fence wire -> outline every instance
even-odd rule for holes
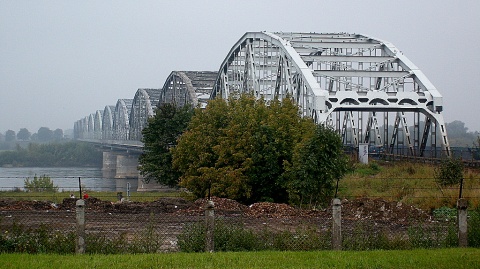
[[[147,205],[133,202],[117,203],[101,201],[95,198],[90,198],[86,200],[85,215],[86,253],[148,253],[171,252],[205,252],[207,231],[205,213],[201,204],[182,205],[179,198],[167,198]],[[222,208],[222,201],[220,199],[215,211],[215,222],[213,234],[214,251],[294,250],[301,251],[332,249],[332,211],[330,207],[320,210],[299,210],[283,204],[264,203],[236,210]],[[446,211],[435,217],[420,210],[397,203],[366,199],[342,202],[342,248],[350,250],[432,248],[458,246],[455,211]],[[1,204],[0,219],[0,252],[57,253],[74,253],[77,240],[77,219],[74,204],[77,199],[66,198],[61,205],[23,201],[11,202],[10,210]],[[474,240],[480,235],[478,211],[472,211],[470,218],[471,245],[479,247],[480,243]]]

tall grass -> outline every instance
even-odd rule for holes
[[[410,205],[414,205],[425,210],[431,210],[445,206],[450,207],[455,207],[459,194],[459,185],[444,187],[440,186],[434,179],[434,166],[430,164],[397,162],[393,163],[377,161],[366,165],[357,164],[353,167],[352,171],[339,181],[339,197],[346,198],[366,197],[373,198],[382,198],[386,200],[403,202]],[[462,196],[468,200],[470,208],[477,208],[480,204],[480,170],[466,170],[464,174],[463,191]]]

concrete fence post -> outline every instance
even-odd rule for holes
[[[467,220],[467,215],[468,201],[465,199],[461,198],[457,200],[457,204],[458,224],[458,233],[459,247],[468,247]]]
[[[76,250],[76,254],[84,254],[85,252],[85,201],[82,199],[80,199],[76,201],[76,213],[77,229]]]
[[[213,201],[209,200],[208,199],[205,209],[206,232],[206,240],[205,251],[208,252],[213,252],[214,250],[214,205]]]
[[[332,239],[332,248],[335,250],[340,250],[342,249],[342,245],[341,224],[341,203],[340,199],[336,198],[334,199],[333,200],[332,210],[333,218]]]

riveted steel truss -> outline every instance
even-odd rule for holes
[[[131,110],[133,99],[118,99],[115,109],[113,123],[113,140],[129,140],[129,117]]]
[[[166,103],[174,103],[180,106],[182,106],[188,103],[196,107],[196,106],[205,107],[212,91],[215,80],[217,76],[217,72],[205,71],[173,71],[166,80],[162,89],[159,104]]]
[[[147,126],[149,118],[154,116],[154,109],[158,102],[160,97],[161,89],[138,89],[134,97],[130,114],[129,119],[129,140],[135,140],[140,141],[142,138],[142,130]]]
[[[211,98],[227,98],[232,95],[248,92],[268,100],[290,96],[297,102],[303,115],[312,117],[317,123],[330,125],[341,134],[345,144],[351,144],[356,147],[361,142],[371,143],[383,147],[391,153],[406,154],[414,156],[425,156],[428,151],[431,156],[437,156],[437,141],[439,140],[445,155],[450,157],[450,149],[442,113],[443,107],[442,96],[420,70],[395,47],[391,43],[363,35],[342,33],[286,33],[248,32],[232,48],[220,66]],[[378,117],[383,117],[383,122],[378,123]]]

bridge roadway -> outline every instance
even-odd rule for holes
[[[361,142],[380,147],[390,154],[418,157],[439,158],[438,153],[442,152],[444,156],[451,157],[451,153],[443,117],[443,97],[418,67],[413,64],[401,51],[387,41],[364,35],[345,33],[319,33],[247,32],[234,44],[216,71],[172,71],[161,88],[138,89],[132,99],[118,99],[114,105],[107,105],[74,123],[74,138],[98,144],[107,152],[119,155],[120,150],[132,156],[140,153],[142,133],[149,118],[154,116],[155,108],[165,103],[188,104],[205,108],[209,100],[215,98],[226,98],[247,92],[265,100],[280,99],[290,95],[296,101],[303,116],[312,117],[316,123],[331,126],[341,135],[344,144],[357,148]],[[122,173],[117,173],[115,177],[123,177]]]

